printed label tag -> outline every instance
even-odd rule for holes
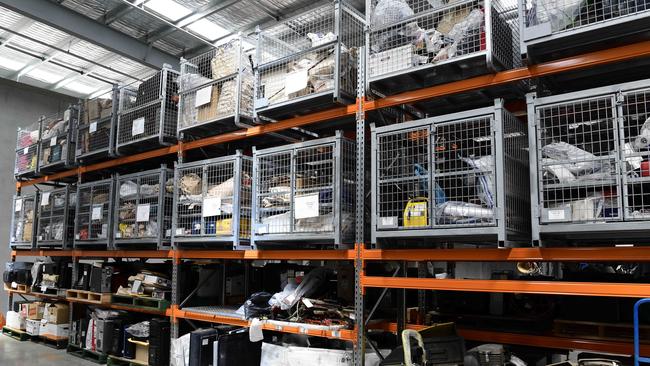
[[[150,204],[141,204],[137,206],[136,215],[136,221],[139,222],[148,222],[150,217]]]
[[[97,121],[93,121],[95,122],[91,122],[89,128],[89,133],[95,133],[97,130]]]
[[[551,220],[564,220],[565,218],[565,211],[563,210],[548,210],[548,219]]]
[[[203,200],[203,217],[217,216],[221,214],[221,197],[210,197]]]
[[[52,147],[56,145],[57,143],[57,137],[55,136],[51,138],[50,143],[50,147]]]
[[[52,192],[45,192],[42,194],[41,205],[41,206],[45,206],[49,205],[50,193]]]
[[[319,193],[314,193],[316,194],[312,194],[301,196],[297,196],[294,198],[295,208],[295,219],[299,219],[315,217],[319,216]]]
[[[212,85],[205,87],[198,90],[197,90],[195,98],[195,108],[201,107],[202,106],[211,102],[212,89]]]
[[[91,219],[94,220],[102,220],[103,216],[103,204],[98,204],[100,205],[93,205],[92,208],[92,212]]]
[[[22,207],[22,199],[20,199],[15,201],[15,211],[17,212],[21,211]]]
[[[144,117],[140,117],[140,118],[133,120],[132,127],[132,136],[135,136],[144,133],[144,127],[145,119]]]

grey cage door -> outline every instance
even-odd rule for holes
[[[76,217],[75,243],[87,241],[100,243],[108,241],[110,217],[111,213],[111,196],[112,192],[111,187],[112,182],[108,182],[104,181],[85,184],[79,186],[77,197],[78,203]]]

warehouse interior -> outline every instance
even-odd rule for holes
[[[650,362],[650,129],[650,0],[0,0],[0,138],[4,159],[0,163],[0,234],[10,242],[0,248],[4,268],[0,307],[0,365],[225,366],[433,366],[624,366]]]

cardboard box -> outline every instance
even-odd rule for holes
[[[45,335],[55,337],[69,337],[69,324],[53,324],[45,321],[41,321],[39,331],[39,335],[41,336]]]
[[[56,303],[52,304],[48,304],[44,317],[47,322],[54,324],[64,324],[69,322],[69,308],[68,304],[62,303]]]
[[[25,330],[26,328],[26,323],[25,318],[23,318],[20,314],[20,313],[13,311],[8,311],[6,314],[6,326],[13,329],[20,330]]]
[[[135,345],[136,349],[135,358],[134,360],[141,363],[148,364],[149,352],[149,342],[147,341],[138,341],[131,338],[127,340]]]
[[[86,123],[89,123],[100,118],[101,111],[101,107],[100,100],[96,99],[94,100],[87,100],[85,103],[85,108],[84,119]]]
[[[26,333],[30,335],[37,336],[39,335],[41,322],[40,320],[27,319],[25,322],[26,324]]]
[[[21,305],[21,316],[26,319],[35,320],[39,320],[43,318],[44,312],[44,308],[45,304],[41,302],[34,302]]]

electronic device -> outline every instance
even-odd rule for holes
[[[190,333],[190,349],[189,366],[207,366],[212,365],[213,359],[213,344],[218,338],[219,330],[214,328],[209,328],[205,329],[200,329]]]
[[[149,365],[168,366],[170,361],[169,359],[170,353],[170,336],[171,330],[169,321],[165,319],[157,319],[155,318],[150,320],[149,325],[150,325],[149,346],[149,354],[148,363]]]
[[[91,270],[90,279],[90,283],[89,287],[91,292],[104,293],[108,293],[112,292],[112,277],[115,269],[111,266],[107,266],[99,267],[93,266]]]

